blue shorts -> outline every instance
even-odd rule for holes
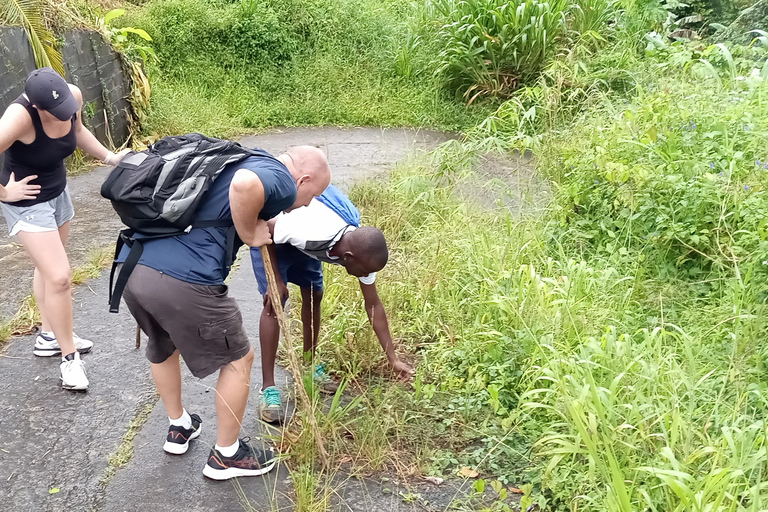
[[[276,253],[279,271],[284,284],[292,283],[304,288],[322,291],[323,287],[322,262],[305,254],[289,244],[278,244],[274,247]],[[262,295],[266,294],[268,285],[262,257],[258,248],[251,248],[251,256],[254,273],[256,277],[259,291]]]

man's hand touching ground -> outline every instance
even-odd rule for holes
[[[397,375],[399,379],[406,380],[410,380],[413,376],[415,372],[409,365],[398,359],[394,360],[396,361],[390,362],[390,366]]]

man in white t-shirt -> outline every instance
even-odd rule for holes
[[[397,357],[389,328],[386,313],[376,288],[376,273],[385,267],[388,257],[388,250],[383,233],[375,227],[357,227],[345,220],[331,203],[323,202],[325,197],[311,200],[309,205],[279,216],[269,221],[274,244],[269,246],[281,297],[286,300],[288,295],[287,282],[300,286],[302,297],[303,348],[305,353],[313,353],[316,347],[320,321],[323,292],[322,262],[343,265],[348,273],[359,279],[368,317],[392,368],[400,376],[409,377],[414,371]],[[262,420],[270,423],[281,422],[285,419],[285,410],[282,403],[279,389],[275,386],[274,369],[279,337],[279,325],[267,293],[268,286],[260,252],[251,250],[251,257],[260,292],[265,298],[260,324],[260,338],[263,376],[260,415]],[[334,393],[339,386],[325,372],[324,364],[316,365],[314,378],[320,390],[327,393]],[[340,200],[348,202],[347,206],[359,216],[355,207],[337,188],[330,186],[328,192]]]

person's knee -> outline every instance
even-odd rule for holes
[[[246,375],[250,376],[250,372],[254,363],[255,358],[254,354],[254,350],[252,347],[243,357],[236,361],[232,362],[232,367],[238,371],[243,371]]]
[[[254,354],[254,350],[252,347],[244,356],[239,359],[230,362],[220,368],[220,378],[226,374],[238,375],[238,379],[245,378],[248,382],[250,379],[250,374],[255,359]]]
[[[51,293],[66,293],[70,291],[71,287],[71,278],[72,276],[71,271],[68,267],[66,270],[63,269],[49,274],[45,280],[46,288],[46,292]]]
[[[279,329],[279,322],[273,308],[270,313],[266,307],[262,309],[261,316],[260,320],[262,328],[266,327],[268,328]]]
[[[324,290],[312,287],[312,289],[308,288],[302,288],[302,299],[305,304],[308,305],[311,303],[317,305],[322,301]]]

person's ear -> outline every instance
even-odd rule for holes
[[[298,178],[296,182],[297,188],[301,185],[306,183],[307,185],[310,181],[310,176],[308,175],[303,175]]]

